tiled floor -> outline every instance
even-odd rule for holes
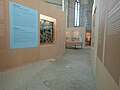
[[[77,50],[66,50],[66,54],[62,57],[57,57],[52,59],[46,60],[31,64],[19,68],[8,70],[10,71],[2,72],[0,74],[0,90],[96,90],[95,82],[94,78],[90,61],[90,50],[88,49],[79,50],[81,49]]]

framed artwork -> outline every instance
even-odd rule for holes
[[[47,44],[51,43],[49,44],[53,43],[54,31],[53,29],[55,28],[53,28],[54,24],[53,26],[54,22],[42,19],[40,21],[40,43],[43,44],[47,43],[45,44],[49,43]]]
[[[53,18],[42,14],[40,14],[40,44],[55,44],[56,36],[56,19]]]

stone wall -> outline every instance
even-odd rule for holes
[[[91,26],[92,16],[92,10],[93,0],[80,0],[80,11],[81,9],[80,14],[80,27],[90,27]],[[68,7],[68,25],[67,23],[68,27],[74,27],[74,8],[75,0],[69,0],[68,3],[69,4]]]

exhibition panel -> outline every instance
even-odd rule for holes
[[[65,43],[65,38],[66,24],[64,23],[66,19],[65,18],[65,13],[58,9],[54,8],[55,7],[44,2],[36,0],[1,0],[0,3],[0,10],[1,10],[6,13],[4,13],[0,14],[0,26],[2,25],[1,29],[0,30],[0,71],[3,71],[12,68],[24,65],[45,59],[62,55],[65,53],[65,47],[64,49]],[[54,25],[50,20],[50,22],[46,20],[47,23],[49,23],[52,30],[48,30],[50,35],[45,42],[48,42],[48,40],[50,44],[45,45],[41,45],[40,40],[40,18],[40,14],[47,15],[45,16],[51,17],[55,20],[54,23]],[[45,28],[41,31],[45,32],[46,29]],[[52,25],[56,28],[51,27]],[[53,34],[54,29],[55,31]],[[5,28],[4,26],[5,24]]]

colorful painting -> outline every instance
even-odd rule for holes
[[[45,44],[49,43],[47,44],[52,43],[53,43],[53,22],[42,19],[40,21],[40,43],[44,44],[47,43]]]

